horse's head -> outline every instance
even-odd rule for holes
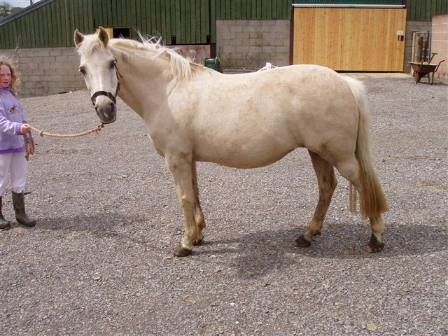
[[[83,75],[87,87],[90,93],[92,102],[99,117],[102,123],[106,124],[114,122],[116,118],[116,98],[118,94],[120,84],[118,77],[118,71],[116,67],[116,61],[111,52],[110,48],[108,47],[109,37],[106,31],[100,26],[98,34],[85,36],[76,29],[74,35],[74,41],[80,56],[80,65],[79,70]]]

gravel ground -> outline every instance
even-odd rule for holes
[[[35,228],[27,229],[14,223],[12,231],[0,232],[0,335],[412,335],[448,335],[447,213],[448,205],[447,141],[448,85],[441,83],[416,85],[408,78],[364,78],[372,111],[372,148],[378,173],[391,208],[384,218],[388,228],[384,238],[386,249],[380,254],[369,254],[364,250],[371,233],[368,221],[348,212],[348,183],[338,175],[339,181],[323,233],[309,249],[292,248],[291,242],[304,230],[314,211],[318,194],[314,173],[306,150],[297,150],[274,165],[252,170],[237,170],[206,163],[198,164],[202,203],[207,222],[206,242],[187,258],[173,258],[172,253],[182,237],[183,221],[170,174],[148,140],[143,122],[120,100],[118,120],[99,134],[73,139],[42,138],[36,135],[37,153],[30,161],[27,203],[28,213],[40,220]],[[54,133],[75,133],[98,125],[87,91],[23,99],[30,124]],[[4,215],[13,220],[12,205],[8,190],[4,203]]]

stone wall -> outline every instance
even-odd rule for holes
[[[432,62],[430,63],[438,64],[440,61],[445,60],[440,66],[435,75],[438,77],[448,77],[448,15],[439,15],[434,17],[433,16],[432,27],[432,34],[431,49],[432,53],[437,53]]]
[[[0,54],[13,59],[21,78],[20,93],[20,97],[49,95],[78,90],[87,88],[81,75],[78,71],[79,63],[79,58],[76,52],[75,48],[35,48],[31,49],[20,49],[16,52],[15,50],[0,50]]]
[[[217,20],[216,24],[217,40],[217,48],[220,49],[220,60],[222,69],[258,69],[264,67],[268,61],[277,66],[282,66],[289,65],[290,53],[290,20]]]

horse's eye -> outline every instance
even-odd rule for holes
[[[86,75],[86,71],[85,68],[81,67],[79,68],[79,72],[80,72],[84,75]]]
[[[116,60],[114,60],[110,62],[110,68],[113,69],[116,65],[117,61],[116,63]]]

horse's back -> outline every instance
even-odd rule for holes
[[[189,112],[191,116],[189,135],[194,146],[195,157],[199,160],[216,162],[236,167],[256,167],[272,163],[298,147],[305,147],[317,153],[324,148],[333,144],[354,149],[356,145],[358,114],[357,106],[349,86],[342,76],[328,68],[312,65],[295,65],[247,74],[231,75],[204,75],[197,82],[193,81],[187,95],[177,98],[191,101]]]

